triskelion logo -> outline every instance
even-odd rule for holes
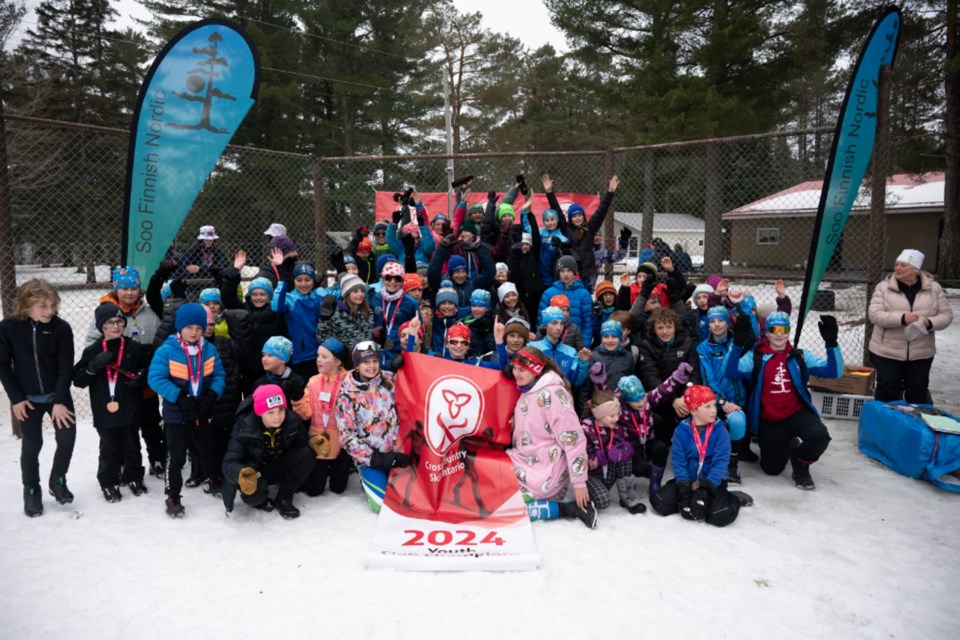
[[[441,457],[461,439],[481,432],[480,418],[483,414],[484,402],[481,390],[474,382],[460,376],[450,375],[437,380],[428,388],[425,410],[425,438],[428,448]]]

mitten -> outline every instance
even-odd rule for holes
[[[605,388],[605,384],[607,379],[607,374],[602,362],[595,362],[589,369],[589,376],[592,383],[599,388]]]
[[[488,200],[495,201],[497,198],[497,192],[493,190],[489,190],[487,195],[488,199]]]
[[[245,495],[251,495],[256,492],[258,484],[258,479],[260,475],[253,467],[244,467],[239,472],[237,481],[241,492]]]
[[[393,223],[399,223],[400,220],[402,215],[402,211],[400,210],[395,210],[392,214],[392,219]]]
[[[824,341],[826,348],[832,348],[838,346],[838,338],[839,330],[837,321],[835,317],[831,315],[824,315],[820,317],[819,328],[820,333]]]
[[[404,234],[401,238],[401,243],[404,248],[405,255],[413,255],[416,250],[416,245],[414,236],[410,234]]]
[[[371,457],[369,466],[372,468],[387,470],[396,467],[404,467],[409,466],[410,461],[410,457],[405,454],[397,452],[383,452],[375,451]]]
[[[283,389],[288,400],[293,401],[300,400],[304,396],[306,384],[305,380],[299,376],[292,377],[283,382]]]
[[[648,276],[642,283],[640,293],[640,297],[644,298],[645,300],[649,299],[652,294],[653,290],[657,283],[656,278]]]
[[[117,355],[109,351],[105,351],[94,356],[87,365],[87,370],[91,373],[95,373],[105,368],[116,360]]]
[[[740,314],[737,318],[734,324],[733,331],[733,341],[734,345],[745,349],[753,344],[755,337],[748,314]]]
[[[681,386],[686,385],[689,380],[690,376],[694,370],[694,368],[689,362],[682,362],[673,373],[671,377],[675,384]]]
[[[424,216],[422,212],[418,210],[417,209],[416,219],[417,217],[417,222],[418,226],[422,226],[426,225],[426,221]]]
[[[453,246],[456,242],[456,238],[453,234],[449,234],[444,236],[441,242],[441,246],[448,248]]]
[[[705,486],[700,486],[697,490],[693,491],[690,500],[690,515],[692,520],[697,521],[704,521],[706,517],[707,512],[710,502],[710,497]]]
[[[632,232],[630,228],[626,226],[623,226],[619,234],[621,243],[627,243],[632,235]]]
[[[320,310],[320,320],[329,320],[335,315],[338,299],[332,295],[324,297],[321,303]]]
[[[329,438],[324,434],[313,435],[309,440],[309,445],[313,450],[317,457],[328,457],[330,454],[330,445]]]
[[[685,519],[692,520],[691,507],[691,503],[693,492],[691,484],[689,481],[684,481],[677,484],[677,488],[679,508],[680,515]]]
[[[391,361],[391,371],[398,372],[402,368],[404,364],[404,360],[402,354],[396,354]],[[405,349],[407,345],[400,345],[401,350]]]
[[[216,393],[208,389],[197,399],[196,417],[205,419],[210,417],[213,406],[217,399]]]
[[[550,243],[555,247],[559,249],[562,245],[562,242],[561,238],[557,237],[553,237],[550,239]]]
[[[197,398],[189,396],[184,390],[180,394],[175,404],[179,407],[191,417],[196,417],[196,413],[198,406]]]

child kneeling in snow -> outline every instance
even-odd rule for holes
[[[587,482],[592,494],[597,493],[601,496],[595,505],[601,510],[609,504],[608,493],[595,485],[600,484],[606,491],[616,483],[620,506],[635,514],[645,513],[646,509],[636,492],[636,478],[633,474],[634,449],[629,441],[627,431],[618,424],[621,411],[621,404],[612,392],[600,390],[593,393],[590,404],[591,415],[583,420],[582,427],[586,436],[589,474]]]
[[[685,520],[704,521],[718,527],[727,526],[735,520],[741,506],[752,505],[752,498],[741,492],[728,492],[725,479],[731,446],[729,435],[723,423],[717,420],[716,398],[708,386],[696,385],[687,389],[683,397],[690,416],[679,424],[673,435],[671,456],[675,477],[650,497],[652,509],[663,516],[679,512]]]
[[[296,518],[301,514],[292,502],[293,495],[306,479],[314,465],[314,454],[310,447],[300,418],[293,412],[287,410],[287,401],[280,386],[268,383],[257,388],[252,397],[244,400],[237,409],[237,420],[231,434],[223,464],[223,478],[222,499],[227,512],[232,512],[238,487],[243,501],[254,508],[270,512],[275,507],[284,519]],[[268,496],[268,487],[271,483],[280,485],[272,502]]]

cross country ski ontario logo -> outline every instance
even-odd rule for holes
[[[441,458],[462,438],[480,434],[484,403],[482,392],[477,384],[466,378],[454,375],[448,375],[437,380],[428,388],[424,415],[426,445]]]

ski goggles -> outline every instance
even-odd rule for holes
[[[790,331],[790,326],[776,325],[778,326],[767,327],[766,330],[769,333],[775,335],[789,335]]]

